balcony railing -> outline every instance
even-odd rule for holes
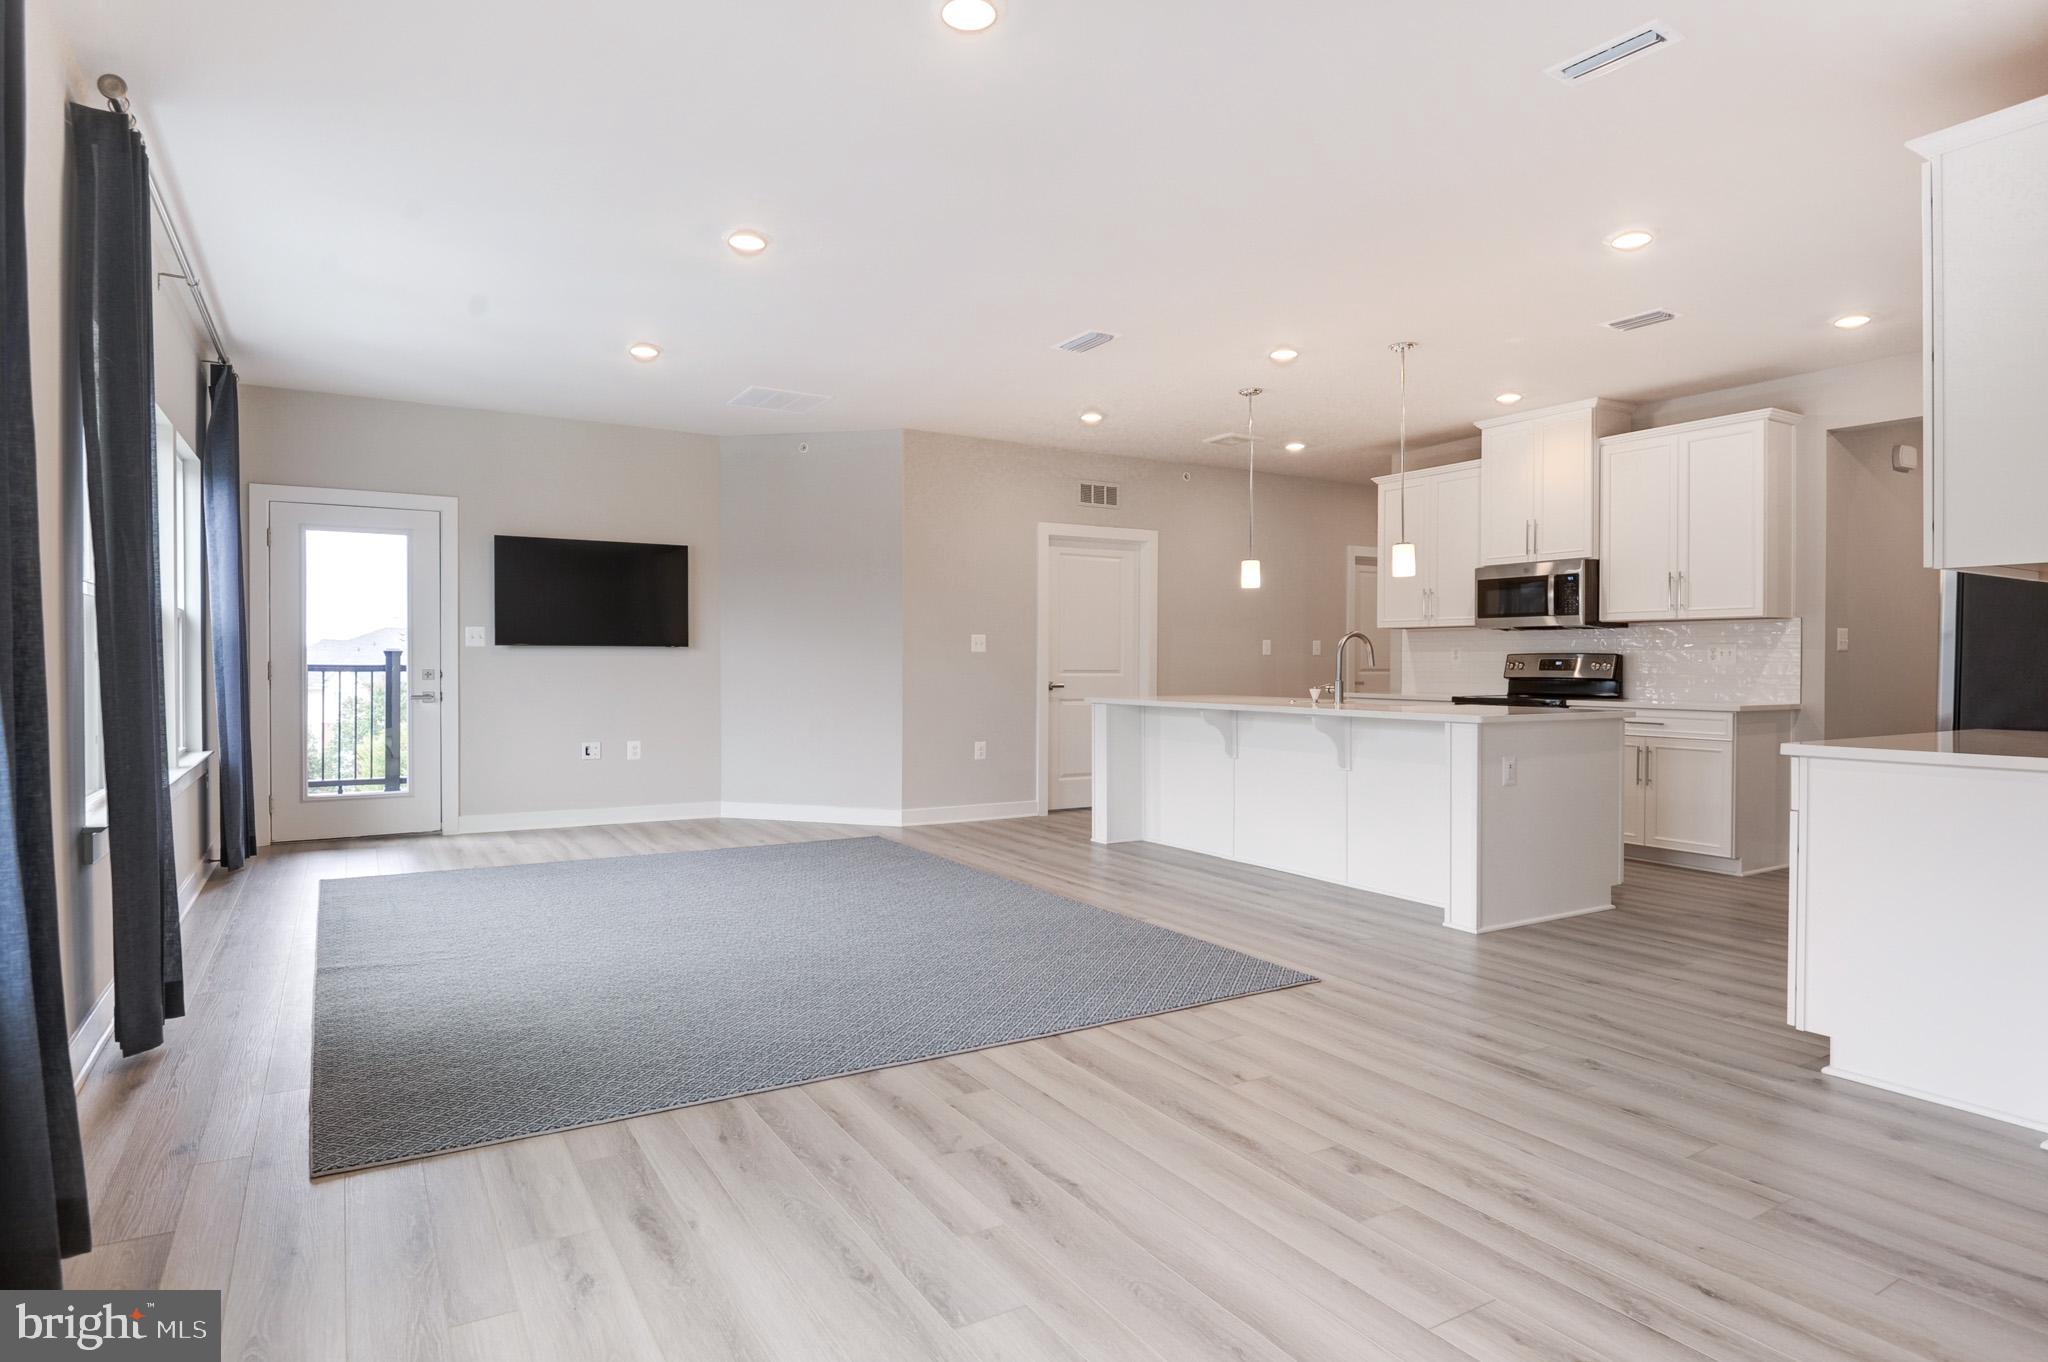
[[[308,664],[306,686],[307,727],[306,784],[309,795],[403,791],[407,777],[407,682],[402,650],[385,650],[382,664]]]

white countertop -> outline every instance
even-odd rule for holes
[[[1629,710],[1671,710],[1713,713],[1794,712],[1802,707],[1796,703],[1707,702],[1678,702],[1657,700],[1607,699],[1573,699],[1568,700],[1572,708],[1587,707],[1615,708]],[[1373,694],[1356,697],[1364,699],[1394,699],[1404,701],[1423,701],[1450,702],[1450,695],[1423,694],[1413,695],[1388,695]]]
[[[2048,772],[2048,732],[1978,729],[1787,743],[1780,749],[1787,756]]]
[[[1094,698],[1093,704],[1291,714],[1327,718],[1362,718],[1444,723],[1546,723],[1618,720],[1620,713],[1591,710],[1517,709],[1487,705],[1463,705],[1411,697],[1348,697],[1341,711],[1326,703],[1312,708],[1306,697],[1197,696]]]

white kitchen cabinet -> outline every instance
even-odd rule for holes
[[[1383,628],[1408,628],[1470,626],[1476,623],[1476,572],[1479,532],[1479,465],[1470,462],[1410,472],[1406,476],[1406,535],[1416,545],[1417,573],[1411,578],[1396,578],[1391,573],[1391,546],[1402,538],[1401,478],[1394,476],[1377,478],[1382,571],[1378,575],[1378,625]]]
[[[1598,556],[1598,443],[1602,437],[1627,430],[1632,407],[1604,399],[1589,400],[1478,422],[1481,433],[1479,562],[1503,564]]]
[[[1776,748],[1790,733],[1791,712],[1780,708],[1746,712],[1644,709],[1630,712],[1625,723],[1622,771],[1623,841],[1635,855],[1722,873],[1749,874],[1786,865],[1787,788],[1784,763]]]
[[[1602,619],[1617,622],[1665,620],[1786,617],[1792,614],[1792,471],[1797,415],[1774,408],[1603,438],[1600,443]]]
[[[2048,459],[2043,459],[2040,417],[2041,356],[2048,351],[2048,97],[2042,97],[1908,143],[1923,158],[1923,253],[1926,565],[1935,568],[2015,570],[2040,577],[2048,572]]]

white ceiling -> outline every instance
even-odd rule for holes
[[[1176,459],[1240,460],[1198,442],[1242,421],[1241,386],[1264,385],[1260,432],[1312,445],[1261,465],[1348,478],[1381,472],[1395,420],[1390,340],[1413,339],[1411,441],[1465,436],[1510,388],[1531,408],[1590,395],[1648,399],[1914,350],[1918,339],[1918,162],[1903,141],[2048,89],[2048,7],[2039,0],[1466,0],[1456,3],[1308,0],[1007,0],[994,30],[963,37],[937,23],[938,0],[357,1],[343,6],[254,0],[60,0],[86,77],[112,69],[127,77],[246,381],[719,433],[908,427]],[[1572,89],[1544,71],[1652,19],[1684,40]],[[725,405],[750,383],[831,395],[813,414],[786,418]],[[771,236],[765,257],[736,258],[721,237],[744,224]],[[1626,336],[1600,323],[1655,306],[1678,321]],[[1659,233],[1649,250],[1623,257],[1602,241],[1636,224]],[[1123,338],[1078,357],[1050,346],[1089,327]],[[624,355],[642,337],[667,348],[652,366]],[[1850,309],[1877,319],[1854,334],[1828,324]],[[1263,358],[1284,343],[1303,357],[1283,370]],[[1075,415],[1094,405],[1109,419],[1091,431]]]

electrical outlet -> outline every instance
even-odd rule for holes
[[[1454,665],[1462,662],[1462,648],[1453,648],[1451,651],[1451,660]]]
[[[1322,653],[1322,643],[1320,639],[1312,640],[1311,647],[1311,655],[1320,657]]]
[[[627,740],[625,752],[625,759],[629,761],[639,761],[642,757],[642,746],[639,739]]]
[[[1846,652],[1850,650],[1849,631],[1847,627],[1841,627],[1836,630],[1835,648],[1836,652]]]
[[[601,743],[596,741],[585,741],[580,746],[580,758],[586,760],[595,760],[601,758]]]
[[[1266,638],[1262,643],[1261,654],[1269,657],[1272,653],[1272,641]]]
[[[1517,758],[1509,756],[1501,758],[1500,769],[1500,782],[1503,787],[1513,786],[1518,782]]]
[[[976,740],[973,745],[973,758],[977,761],[985,760],[987,756],[987,744],[985,740]]]
[[[1712,645],[1708,651],[1708,659],[1711,664],[1725,664],[1733,661],[1735,656],[1735,648],[1731,645]]]
[[[467,626],[464,630],[464,641],[466,647],[486,647],[487,636],[485,626]]]
[[[970,634],[970,653],[987,653],[987,638],[985,634]]]

